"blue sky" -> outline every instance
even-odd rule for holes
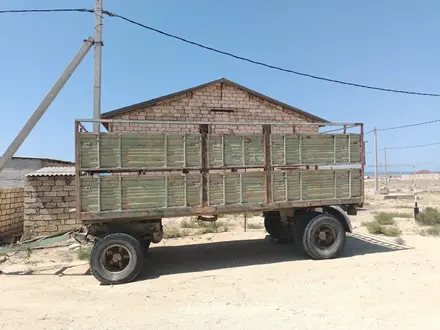
[[[337,79],[392,88],[440,93],[440,48],[438,41],[440,2],[435,0],[413,1],[395,0],[373,1],[290,1],[284,0],[224,1],[132,0],[128,1],[104,0],[104,8],[155,27],[227,51],[295,70]],[[225,57],[161,36],[114,18],[104,18],[102,112],[173,92],[212,80],[224,77],[334,122],[364,122],[367,130],[430,120],[439,118],[440,98],[394,94],[347,87],[282,73]],[[0,143],[0,153],[4,151],[82,44],[82,40],[93,33],[93,15],[81,13],[60,13],[56,14],[17,14],[0,16],[2,48],[0,55],[0,111],[3,119]],[[92,51],[77,70],[17,154],[21,156],[48,157],[73,160],[73,119],[92,116],[93,56]],[[379,148],[440,142],[439,123],[407,129],[378,133]],[[388,152],[388,163],[416,163],[419,168],[440,168],[440,145],[416,149],[396,150]],[[0,9],[93,7],[94,0],[5,0],[0,0]],[[368,135],[367,151],[372,151],[372,136]],[[373,160],[370,154],[366,163],[371,164]]]

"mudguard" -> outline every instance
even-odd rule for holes
[[[351,233],[352,231],[352,227],[350,219],[347,214],[342,208],[342,207],[336,205],[332,205],[325,208],[325,212],[331,214],[337,218],[341,223],[344,227],[345,231]]]

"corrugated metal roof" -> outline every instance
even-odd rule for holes
[[[27,157],[15,156],[11,158],[14,160],[38,160],[52,162],[58,163],[66,165],[74,165],[75,163],[71,161],[60,160],[58,159],[49,158],[33,157]]]
[[[47,176],[75,176],[75,167],[45,167],[33,172],[26,175],[26,177]]]

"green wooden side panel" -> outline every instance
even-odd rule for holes
[[[209,164],[211,167],[232,166],[264,166],[263,135],[208,135],[208,154]]]
[[[304,201],[313,200],[334,199],[362,197],[361,184],[362,180],[361,171],[357,169],[342,169],[340,170],[297,171],[289,172],[277,171],[272,173],[272,194],[274,201],[278,202],[289,201]]]
[[[347,135],[296,135],[271,135],[271,154],[272,164],[280,166],[285,165],[333,164],[360,163],[361,159],[361,140],[360,135],[353,134]]]
[[[201,150],[201,136],[197,134],[161,134],[157,133],[143,134],[124,133],[120,134],[109,134],[79,133],[79,151],[81,158],[81,169],[88,169],[104,168],[108,169],[129,168],[167,168],[200,167],[202,159]],[[276,166],[289,165],[304,165],[361,163],[361,137],[357,134],[341,134],[337,135],[317,134],[308,135],[302,134],[293,134],[289,135],[271,135],[271,154],[272,164]],[[231,135],[208,135],[208,162],[210,167],[235,166],[264,166],[263,134],[245,135]]]
[[[110,134],[102,134],[98,135],[91,133],[81,133],[79,136],[79,150],[81,158],[81,169],[90,169],[105,168],[109,169],[124,168],[168,168],[199,167],[201,164],[201,148],[200,135],[164,134],[122,134],[118,135]]]
[[[157,208],[176,207],[197,206],[201,204],[201,174],[188,174],[184,175],[176,174],[171,175],[145,176],[111,176],[81,177],[81,212],[114,211],[152,209]]]
[[[223,173],[210,173],[208,176],[208,191],[209,205],[213,206],[218,205],[226,205],[244,203],[263,203],[265,199],[264,172],[254,172],[240,173],[227,172]]]
[[[159,209],[193,207],[201,205],[202,197],[201,173],[191,173],[189,174],[172,174],[152,176],[106,176],[82,177],[80,190],[81,194],[81,212],[109,212],[137,211]],[[357,169],[339,169],[337,170],[315,170],[279,171],[272,172],[272,197],[275,202],[315,201],[362,197],[362,180],[361,171]],[[258,204],[263,205],[265,201],[265,172],[225,172],[225,173],[208,173],[208,202],[209,206]]]

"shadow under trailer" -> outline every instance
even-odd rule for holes
[[[337,257],[344,246],[347,232],[353,231],[348,215],[356,214],[356,207],[363,204],[364,157],[363,124],[297,123],[234,123],[160,122],[170,125],[192,125],[187,127],[198,127],[200,131],[191,133],[148,133],[148,127],[158,121],[134,121],[130,123],[145,126],[145,133],[115,132],[88,133],[83,124],[95,120],[76,120],[75,125],[76,163],[76,215],[88,229],[88,235],[96,240],[91,253],[91,273],[103,284],[116,284],[129,282],[135,279],[143,267],[145,254],[151,243],[159,243],[163,237],[162,218],[198,216],[203,220],[214,221],[219,214],[255,212],[263,212],[266,231],[276,239],[291,241],[309,257],[317,260]],[[315,126],[317,132],[321,126],[341,127],[340,134],[276,134],[285,125],[293,127]],[[251,125],[260,134],[213,134],[215,125]],[[129,120],[99,120],[102,125],[130,124]],[[360,133],[347,133],[346,128],[358,128]]]

